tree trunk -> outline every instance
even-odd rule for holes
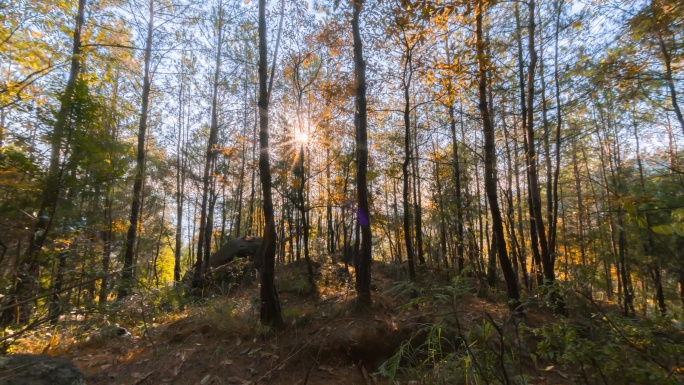
[[[238,199],[237,216],[235,222],[235,237],[240,237],[242,232],[241,225],[242,220],[244,185],[245,174],[246,156],[247,158],[246,149],[246,143],[248,120],[247,122],[248,113],[247,115],[248,106],[247,84],[245,84],[243,120],[243,132],[241,136],[242,146],[241,154],[242,152],[237,198]]]
[[[60,193],[62,177],[61,164],[62,141],[67,127],[77,80],[80,74],[82,65],[81,48],[81,33],[85,23],[84,14],[86,0],[79,0],[75,27],[74,31],[70,72],[64,92],[60,99],[60,106],[50,139],[50,159],[48,172],[42,194],[41,204],[38,213],[37,220],[30,237],[28,250],[25,255],[24,260],[17,272],[16,283],[13,292],[5,302],[9,304],[17,303],[33,296],[39,277],[40,263],[38,259],[38,254],[41,250],[51,229]],[[3,311],[1,324],[5,325],[17,319],[22,323],[27,323],[33,314],[32,305],[28,303]]]
[[[411,221],[411,215],[409,197],[409,167],[411,159],[410,105],[409,92],[412,74],[410,53],[406,53],[407,57],[404,64],[403,82],[404,94],[404,109],[403,113],[404,125],[404,160],[402,164],[402,172],[403,184],[402,197],[404,214],[403,219],[404,238],[407,253],[407,257],[410,279],[415,281],[415,259],[412,240]]]
[[[425,265],[424,249],[423,245],[422,210],[421,180],[420,175],[420,170],[418,140],[418,136],[417,134],[418,128],[416,123],[418,119],[414,117],[414,130],[413,151],[414,155],[412,158],[413,180],[413,191],[414,205],[415,221],[416,243],[418,261],[421,266]]]
[[[455,184],[455,191],[457,239],[456,238],[457,246],[458,273],[462,273],[464,266],[464,246],[463,201],[461,187],[461,174],[460,159],[458,149],[459,146],[456,135],[456,127],[453,88],[451,76],[449,77],[447,85],[448,98],[451,100],[448,106],[449,120],[452,139],[453,163],[453,176]],[[448,66],[451,67],[451,57],[450,46],[448,38],[449,34],[445,34],[445,48]]]
[[[575,182],[575,186],[577,195],[578,223],[578,244],[580,248],[580,260],[583,267],[586,267],[586,255],[585,244],[584,227],[583,218],[584,220],[583,209],[584,204],[583,202],[582,187],[580,182],[579,163],[578,159],[577,159],[575,150],[573,150],[573,170]]]
[[[250,188],[250,194],[248,210],[246,224],[246,234],[250,237],[253,233],[253,227],[254,209],[256,188],[256,184],[255,179],[256,179],[257,169],[252,166]],[[253,132],[252,153],[251,158],[253,163],[256,161],[256,154],[257,132],[257,119],[255,119]],[[258,114],[258,108],[257,111]]]
[[[363,55],[363,47],[359,26],[363,0],[352,0],[353,13],[351,22],[352,26],[355,82],[356,94],[355,112],[357,183],[358,215],[357,219],[360,226],[362,235],[361,252],[356,255],[355,265],[356,269],[356,285],[358,301],[361,306],[371,306],[371,295],[370,291],[371,281],[372,242],[371,221],[368,200],[367,175],[368,153],[367,124],[366,79],[366,65]]]
[[[439,219],[439,235],[440,253],[440,257],[438,260],[438,267],[440,259],[444,261],[446,272],[447,270],[447,280],[449,280],[449,267],[447,253],[446,224],[442,190],[442,184],[439,172],[439,166],[438,162],[434,162],[434,176],[437,187],[437,196]],[[435,143],[435,150],[437,147]]]
[[[330,149],[328,146],[326,149],[326,185],[327,193],[326,200],[326,218],[327,234],[326,232],[327,249],[328,253],[332,256],[335,252],[335,230],[333,224],[332,200],[331,195],[332,187],[331,183],[330,158]]]
[[[512,246],[511,244],[512,258],[512,263],[517,280],[519,276],[519,262],[521,258],[519,244],[517,235],[515,231],[515,227],[512,180],[513,176],[513,161],[510,146],[510,139],[508,127],[506,125],[506,118],[502,119],[504,137],[507,169],[506,176],[506,191],[505,195],[506,203],[506,219],[508,223],[507,227]]]
[[[671,58],[670,53],[667,48],[666,44],[661,32],[659,32],[658,35],[659,44],[661,51],[663,63],[665,67],[666,71],[666,79],[668,84],[668,88],[670,95],[672,106],[675,113],[677,119],[683,131],[684,131],[684,117],[681,110],[678,102],[677,95],[675,87],[675,81],[673,77],[671,65]]]
[[[210,247],[211,234],[213,226],[213,206],[212,197],[214,183],[213,170],[215,168],[216,156],[216,148],[218,133],[218,91],[220,76],[221,58],[223,42],[223,34],[224,12],[221,1],[219,2],[217,11],[218,15],[217,34],[217,49],[213,79],[211,114],[211,121],[209,137],[207,143],[204,170],[202,181],[203,185],[202,190],[202,202],[200,212],[200,224],[196,258],[192,283],[192,288],[197,289],[200,283],[201,275],[206,265],[210,255]]]
[[[134,273],[135,265],[134,252],[138,234],[139,218],[141,207],[146,153],[145,148],[145,144],[147,129],[149,99],[151,88],[151,75],[150,66],[152,46],[152,37],[154,26],[154,0],[149,0],[149,16],[144,56],[144,68],[141,112],[139,124],[137,150],[137,158],[134,181],[133,194],[133,199],[131,209],[130,222],[127,234],[124,261],[117,297],[118,299],[122,299],[130,295],[134,282]]]
[[[102,263],[102,279],[100,285],[100,290],[98,303],[103,306],[108,299],[110,287],[110,278],[109,273],[111,261],[111,251],[113,239],[113,219],[112,215],[113,195],[113,191],[114,180],[108,180],[105,190],[103,213],[103,227],[101,235],[103,244]],[[119,81],[119,69],[118,66],[115,77],[114,94],[109,109],[108,115],[105,119],[111,133],[111,138],[113,144],[118,140],[118,123],[115,118],[115,109],[118,103]],[[110,158],[114,157],[113,151],[109,151]]]
[[[300,144],[298,172],[300,177],[300,184],[297,192],[299,201],[298,205],[300,210],[301,219],[303,234],[303,240],[304,256],[307,267],[308,282],[311,288],[312,292],[316,290],[316,285],[315,285],[313,268],[309,253],[309,219],[304,195],[304,191],[306,184],[306,180],[304,164],[304,159],[305,155],[304,150],[304,145]]]
[[[265,0],[259,0],[258,28],[259,62],[259,96],[258,104],[259,108],[260,142],[259,171],[262,186],[264,219],[265,221],[264,238],[261,245],[259,257],[262,263],[260,296],[261,298],[260,319],[263,324],[271,325],[277,328],[282,327],[283,323],[279,301],[274,282],[274,272],[276,245],[276,232],[272,197],[269,149],[269,97],[267,89],[267,47],[265,9]]]
[[[485,43],[483,39],[483,16],[485,9],[482,0],[478,0],[476,15],[476,48],[478,67],[479,109],[482,117],[484,136],[485,188],[492,218],[492,225],[495,236],[501,242],[496,242],[499,259],[507,286],[507,293],[511,309],[515,309],[520,306],[518,285],[508,254],[506,246],[502,218],[498,203],[497,190],[497,184],[494,167],[495,161],[495,144],[494,131],[491,120],[489,108],[487,101],[487,58],[485,54]]]
[[[646,233],[647,242],[643,245],[645,256],[653,258],[654,262],[650,263],[649,270],[653,279],[656,291],[656,305],[660,313],[663,318],[667,313],[667,308],[665,302],[661,276],[661,269],[660,256],[655,254],[655,242],[651,231],[652,223],[650,215],[647,211],[644,215],[646,223],[646,229],[641,230]],[[632,121],[634,130],[633,130],[636,147],[636,157],[638,169],[641,192],[643,197],[646,197],[647,193],[645,186],[645,181],[640,149],[640,143],[638,130],[638,126],[634,110],[632,112],[633,117]]]
[[[179,103],[178,118],[178,138],[176,152],[176,216],[175,242],[174,257],[174,284],[179,285],[181,278],[181,259],[182,237],[182,227],[184,200],[185,170],[186,161],[185,150],[185,143],[183,133],[183,111],[184,105],[183,101],[184,79],[181,75],[178,99]]]
[[[541,263],[545,280],[545,285],[550,288],[550,298],[555,310],[559,314],[566,314],[565,306],[562,300],[558,294],[553,288],[555,281],[555,274],[554,265],[543,219],[537,163],[537,158],[534,125],[534,92],[535,72],[537,60],[537,54],[535,48],[535,0],[530,0],[528,4],[529,8],[528,35],[528,43],[530,62],[529,62],[527,78],[527,98],[528,102],[527,115],[527,153],[529,172],[528,172],[530,196],[531,210],[533,214],[539,244]]]
[[[550,245],[551,250],[555,253],[557,246],[557,224],[559,204],[559,193],[558,191],[559,183],[561,152],[561,131],[563,123],[563,114],[560,96],[561,88],[558,64],[558,55],[559,49],[558,45],[560,25],[560,18],[564,0],[560,0],[557,7],[554,41],[555,46],[554,51],[554,77],[557,123],[556,121],[555,144],[555,167],[553,177],[553,203],[552,207],[553,213],[550,220],[552,226]]]

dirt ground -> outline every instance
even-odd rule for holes
[[[285,325],[281,331],[260,327],[258,320],[258,285],[254,283],[243,284],[228,294],[211,299],[202,306],[191,305],[181,313],[164,321],[152,322],[144,333],[134,330],[131,336],[114,337],[98,343],[74,344],[66,354],[85,374],[89,385],[192,384],[259,384],[284,385],[349,384],[388,384],[388,380],[375,374],[379,366],[422,326],[437,319],[444,310],[416,304],[405,306],[411,299],[411,293],[395,294],[391,290],[396,273],[387,266],[374,266],[373,293],[374,306],[369,311],[359,312],[354,305],[355,291],[344,268],[336,265],[322,267],[317,295],[303,294],[299,284],[306,275],[305,267],[295,265],[280,270],[276,279]],[[501,319],[509,313],[504,304],[467,295],[458,302],[465,326],[483,320],[485,316]],[[547,315],[539,313],[530,317],[531,323],[545,323]],[[438,274],[433,279],[442,279]]]

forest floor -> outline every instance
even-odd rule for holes
[[[422,357],[425,368],[422,379],[405,372],[392,381],[378,374],[378,368],[411,339],[413,348],[429,339],[427,326],[436,324],[448,314],[458,314],[459,334],[468,333],[490,321],[500,327],[501,341],[511,339],[521,323],[532,328],[556,322],[557,318],[545,307],[529,308],[523,317],[512,317],[501,296],[490,295],[490,299],[479,298],[473,291],[455,294],[452,301],[438,303],[432,300],[444,295],[444,291],[416,291],[417,287],[444,286],[448,279],[442,271],[422,271],[419,284],[411,286],[400,270],[377,262],[373,268],[373,307],[364,313],[356,309],[354,288],[343,264],[318,266],[318,292],[314,295],[307,293],[306,268],[303,262],[278,267],[276,279],[285,325],[281,331],[265,328],[259,325],[259,288],[255,282],[238,285],[228,293],[164,313],[157,310],[156,317],[136,317],[137,325],[121,323],[133,333],[122,337],[89,338],[66,344],[54,342],[42,351],[65,356],[73,361],[85,374],[89,385],[120,384],[132,385],[151,384],[272,384],[277,385],[354,384],[385,384],[454,383],[428,380],[430,371],[440,371],[439,364]],[[568,375],[552,366],[524,358],[517,364],[527,383],[552,384],[572,383]],[[497,345],[496,332],[489,329],[493,351]],[[135,302],[120,311],[135,311]],[[457,331],[444,329],[444,335]],[[449,350],[445,343],[439,350]]]

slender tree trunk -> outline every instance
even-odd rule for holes
[[[608,299],[612,301],[613,293],[613,286],[610,262],[608,258],[602,256],[599,258],[603,260],[604,271],[606,286],[606,294]],[[598,216],[599,211],[600,212],[598,199],[594,184],[590,183],[589,185],[594,202],[595,212]],[[589,164],[585,146],[581,144],[582,158],[585,169],[589,170]],[[603,232],[599,238],[601,243],[600,247],[602,251],[605,247]],[[587,218],[590,223],[591,217],[591,213],[588,207],[586,210],[587,214]],[[604,170],[603,162],[603,158],[601,155],[601,170]],[[589,224],[589,229],[591,229],[591,225]],[[602,152],[598,153],[602,155]]]
[[[518,72],[519,92],[521,115],[521,126],[523,133],[523,150],[525,154],[525,160],[527,168],[528,180],[530,167],[528,154],[528,143],[526,135],[527,127],[528,108],[525,93],[525,85],[523,55],[522,39],[521,32],[522,28],[520,18],[519,4],[516,1],[515,6],[516,32],[516,38],[518,55]],[[534,270],[538,286],[543,285],[543,278],[541,268],[541,258],[539,252],[537,232],[530,202],[530,188],[528,182],[528,204],[530,220],[530,245],[533,256],[531,269]],[[520,194],[518,194],[518,205],[522,206]],[[522,223],[522,216],[520,211],[519,216],[519,223]],[[531,288],[532,282],[528,280],[527,285]],[[520,191],[520,185],[517,181],[518,185],[518,191]],[[522,227],[519,232],[523,234]]]
[[[2,301],[9,304],[17,303],[33,296],[39,279],[40,271],[40,263],[38,259],[38,254],[41,250],[51,229],[60,194],[62,178],[61,162],[62,142],[67,128],[77,81],[82,68],[81,45],[81,34],[85,22],[84,13],[86,0],[79,0],[73,39],[70,72],[64,92],[60,99],[60,106],[50,139],[50,159],[48,172],[42,194],[41,204],[38,213],[37,219],[29,240],[29,245],[22,263],[16,274],[15,282],[17,283],[7,301]],[[1,324],[6,325],[16,320],[23,324],[28,322],[33,313],[32,304],[28,303],[3,311]],[[4,120],[0,127],[1,131],[4,127]]]
[[[215,148],[217,143],[218,133],[218,90],[220,81],[221,61],[223,42],[223,37],[224,15],[223,4],[219,2],[217,11],[218,15],[217,32],[217,48],[213,78],[211,113],[211,121],[209,137],[207,143],[204,170],[202,181],[203,185],[202,190],[202,202],[200,212],[200,224],[195,265],[192,284],[193,289],[199,288],[202,272],[207,264],[210,254],[210,243],[213,224],[213,201],[212,197],[214,189],[214,175],[213,170],[215,167],[217,149]]]
[[[560,19],[564,0],[559,0],[557,7],[554,41],[554,82],[555,88],[556,110],[555,154],[555,166],[553,178],[553,202],[552,207],[553,213],[550,220],[550,225],[552,228],[550,231],[550,249],[555,253],[557,246],[557,224],[559,204],[559,193],[558,191],[559,183],[561,152],[561,134],[563,122],[563,114],[560,96],[561,94],[561,88],[559,72],[559,62],[558,58],[559,48],[559,41]]]
[[[259,255],[262,266],[260,295],[261,299],[260,314],[260,319],[263,324],[268,324],[278,328],[282,327],[283,323],[279,301],[274,282],[274,272],[276,245],[276,233],[271,186],[271,181],[269,149],[269,106],[267,86],[267,46],[265,10],[265,0],[259,0],[258,28],[259,54],[259,96],[258,100],[260,133],[259,132],[260,145],[259,167],[263,198],[263,208],[265,224],[264,237],[260,248]]]
[[[404,109],[403,113],[405,134],[404,132],[404,160],[402,164],[402,168],[403,188],[402,193],[403,209],[404,213],[403,222],[404,235],[410,279],[414,281],[416,276],[415,267],[415,259],[412,240],[411,221],[411,215],[409,197],[409,167],[411,159],[411,152],[410,107],[409,88],[410,88],[412,72],[410,51],[405,59],[403,79],[404,97]]]
[[[398,225],[400,220],[398,212],[397,193],[397,183],[396,178],[392,178],[393,194],[393,208],[394,220]],[[400,240],[401,228],[397,225],[395,228],[395,237],[397,240],[397,260],[399,263],[403,263],[403,254]]]
[[[676,117],[683,131],[684,131],[684,117],[681,110],[678,102],[677,95],[675,87],[675,83],[672,72],[671,57],[670,53],[667,48],[665,41],[661,33],[659,31],[658,35],[659,45],[660,46],[663,63],[665,65],[666,73],[666,78],[668,85],[668,89],[670,94],[671,102]]]
[[[242,153],[238,189],[238,201],[237,216],[235,222],[235,237],[240,237],[242,232],[241,226],[243,206],[243,196],[245,173],[245,168],[247,155],[246,150],[246,142],[248,122],[247,120],[248,114],[247,115],[248,106],[247,83],[245,85],[243,123],[243,132],[241,137],[242,145]]]
[[[183,123],[184,102],[183,98],[184,84],[184,77],[181,75],[178,99],[179,103],[178,118],[178,138],[176,152],[176,221],[175,238],[174,261],[174,281],[175,285],[179,284],[181,280],[181,259],[182,237],[182,227],[184,199],[185,171],[185,143],[183,133]]]
[[[614,253],[617,259],[616,264],[619,272],[618,277],[618,293],[622,292],[622,299],[624,315],[629,316],[635,314],[633,303],[633,293],[631,289],[630,277],[626,263],[626,240],[623,216],[623,208],[619,207],[615,216],[615,221],[611,221],[612,240]],[[604,150],[608,159],[608,165],[611,177],[609,181],[604,170],[604,182],[607,189],[610,185],[613,189],[612,195],[619,196],[622,191],[622,186],[620,180],[622,176],[622,165],[619,157],[620,151],[615,147],[617,143],[617,138],[612,138],[612,133],[605,132],[604,142]],[[599,116],[601,123],[601,127],[597,126],[597,135],[600,135],[602,128],[611,129],[613,122],[605,117],[603,111],[599,108]],[[617,233],[617,240],[614,238]],[[603,164],[603,155],[602,157],[602,166]]]
[[[446,229],[444,205],[443,201],[442,184],[439,171],[439,162],[434,162],[434,176],[437,187],[437,195],[439,223],[439,233],[440,255],[438,262],[439,266],[439,260],[443,260],[445,264],[445,268],[447,272],[447,281],[449,278],[449,267],[447,255],[447,250]],[[437,146],[435,142],[435,158],[437,158],[436,153]]]
[[[331,193],[332,192],[330,163],[330,149],[329,146],[326,150],[326,220],[327,232],[326,236],[327,244],[327,249],[328,253],[332,256],[335,252],[335,230],[333,224],[332,200]]]
[[[105,304],[109,295],[109,273],[111,261],[111,252],[113,229],[112,207],[113,202],[112,195],[112,189],[111,185],[108,185],[105,194],[103,216],[104,228],[102,232],[103,249],[102,268],[102,278],[100,286],[100,290],[98,303],[101,305]]]
[[[578,244],[580,248],[580,260],[583,267],[586,267],[586,252],[584,230],[584,220],[583,210],[584,202],[582,192],[582,188],[580,180],[579,166],[579,162],[576,156],[576,153],[573,149],[573,168],[577,198],[578,220]]]
[[[520,251],[518,255],[520,268],[523,276],[524,286],[528,288],[528,291],[531,287],[531,282],[529,278],[526,261],[527,259],[527,254],[525,236],[523,222],[523,218],[522,199],[520,178],[519,161],[519,155],[518,141],[517,138],[514,142],[514,146],[513,151],[515,159],[514,168],[516,191],[516,198],[517,208],[516,212],[517,216],[517,224],[519,239]],[[516,136],[518,136],[517,131],[517,125],[516,128]]]
[[[506,174],[506,191],[505,195],[506,203],[506,217],[508,224],[507,228],[511,242],[512,262],[516,278],[517,280],[519,276],[519,262],[521,258],[518,238],[515,231],[515,226],[512,182],[513,174],[513,161],[510,146],[510,140],[508,127],[506,125],[506,118],[502,119],[505,145],[507,171]]]
[[[655,254],[655,242],[651,231],[652,223],[650,215],[647,211],[644,215],[646,223],[646,229],[642,231],[645,232],[647,241],[643,246],[645,255],[652,258],[653,262],[649,264],[649,270],[653,279],[656,291],[656,305],[660,314],[664,317],[667,313],[667,308],[665,302],[661,276],[661,268],[660,257]],[[639,174],[640,185],[642,196],[646,197],[646,193],[645,181],[640,149],[640,143],[638,130],[638,126],[634,110],[632,110],[632,118],[633,130],[636,147],[636,157]],[[637,212],[637,215],[641,214]]]
[[[272,90],[275,72],[276,65],[278,56],[279,47],[282,33],[282,29],[285,10],[285,0],[280,0],[280,10],[279,21],[276,39],[275,45],[274,54],[272,58],[271,73],[268,84],[267,96],[269,103]]]
[[[546,210],[547,238],[549,253],[551,261],[555,261],[556,255],[556,251],[554,247],[554,224],[553,219],[554,208],[553,185],[550,137],[551,137],[549,121],[548,120],[548,111],[546,95],[545,66],[543,43],[540,47],[540,58],[539,63],[541,96],[543,137],[544,151],[544,160],[546,179],[545,187],[546,191]],[[540,32],[540,41],[544,40],[542,29]]]
[[[684,269],[680,269],[678,278],[679,292],[680,301],[682,306],[682,309],[684,309]]]
[[[298,190],[299,205],[303,234],[303,240],[304,256],[307,267],[308,282],[312,290],[315,291],[316,289],[314,278],[313,266],[309,254],[309,223],[308,216],[304,194],[304,190],[306,185],[306,180],[304,164],[304,159],[305,155],[304,150],[304,145],[300,143],[299,154],[299,163],[298,168],[300,179],[300,184]]]
[[[456,240],[457,244],[456,249],[457,253],[458,269],[459,274],[463,273],[464,265],[464,229],[463,206],[463,199],[461,185],[461,169],[459,153],[458,149],[459,145],[456,135],[456,126],[454,106],[450,104],[449,109],[450,126],[452,139],[453,162],[455,189],[456,216],[457,238]]]
[[[362,235],[361,252],[356,255],[355,265],[356,269],[356,284],[358,300],[361,306],[369,306],[371,302],[370,286],[371,282],[372,243],[371,220],[368,199],[367,177],[368,151],[367,126],[366,77],[366,65],[363,55],[363,46],[360,33],[360,15],[363,5],[363,0],[352,0],[352,28],[356,97],[355,116],[356,138],[357,186],[358,214],[357,220],[360,226]]]
[[[533,215],[538,237],[541,261],[545,282],[548,287],[552,287],[555,282],[555,272],[553,260],[549,247],[547,234],[543,220],[538,173],[534,125],[534,105],[535,73],[537,61],[537,55],[535,47],[535,0],[530,0],[528,4],[529,8],[528,35],[528,44],[530,61],[528,66],[527,91],[528,108],[527,109],[527,143],[528,147],[527,152],[529,171],[528,176],[529,180],[531,209]],[[557,313],[562,314],[566,314],[564,303],[556,291],[552,288],[550,292],[550,298]]]
[[[106,185],[103,206],[103,229],[101,234],[103,246],[102,263],[102,279],[100,283],[100,290],[98,303],[103,306],[108,299],[110,287],[110,280],[109,273],[111,261],[111,251],[113,239],[113,220],[112,213],[114,180],[109,179]],[[105,125],[109,128],[112,144],[118,140],[118,123],[115,116],[116,107],[118,103],[119,81],[119,68],[117,67],[114,84],[114,94],[109,107],[109,111],[105,120]],[[112,150],[109,154],[111,159],[114,155]]]
[[[150,91],[151,91],[151,73],[150,66],[152,46],[152,36],[154,28],[154,0],[149,0],[149,16],[144,55],[144,66],[142,100],[142,105],[138,132],[137,157],[133,190],[133,200],[131,208],[130,222],[127,234],[123,267],[117,297],[118,299],[122,299],[130,295],[134,282],[134,274],[135,264],[134,253],[138,234],[139,218],[142,202],[145,162],[146,153],[145,149]]]
[[[163,199],[162,214],[160,225],[159,233],[157,239],[155,250],[155,254],[152,267],[153,271],[153,276],[155,281],[155,285],[158,289],[160,286],[159,277],[157,267],[158,260],[161,248],[162,238],[164,233],[166,208],[166,201],[167,197],[165,192]]]
[[[476,14],[476,48],[478,67],[479,109],[483,120],[485,169],[485,188],[492,218],[492,225],[495,236],[500,241],[496,243],[500,263],[506,283],[510,309],[516,309],[520,305],[517,281],[507,251],[501,213],[499,207],[497,193],[497,184],[494,167],[495,161],[495,138],[487,98],[487,88],[488,84],[487,75],[487,58],[485,54],[485,43],[483,39],[483,17],[485,10],[482,0],[478,0]]]
[[[421,182],[419,156],[418,137],[417,132],[418,128],[416,123],[417,119],[414,116],[414,129],[413,152],[415,156],[412,157],[413,179],[413,194],[414,202],[415,224],[417,255],[420,266],[424,266],[425,262],[423,242],[422,206]]]
[[[254,208],[256,188],[256,182],[255,182],[257,171],[256,167],[252,167],[251,175],[250,190],[250,195],[246,227],[247,229],[246,233],[250,237],[253,233],[253,228]],[[253,163],[256,159],[257,128],[257,120],[255,115],[254,129],[252,147],[252,153],[251,157]],[[258,114],[258,108],[257,111]]]

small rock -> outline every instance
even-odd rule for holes
[[[116,328],[116,335],[122,338],[129,338],[131,337],[131,333],[125,328],[118,326]]]
[[[86,385],[84,377],[80,371],[73,363],[66,359],[44,355],[19,354],[0,357],[0,385]]]

